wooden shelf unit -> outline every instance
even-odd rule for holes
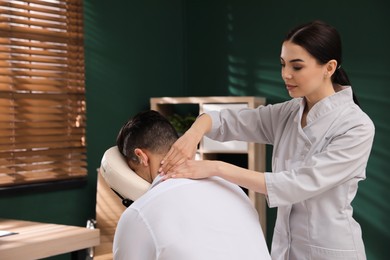
[[[200,114],[204,112],[205,105],[212,104],[221,105],[223,106],[233,104],[243,104],[250,108],[255,108],[261,105],[265,105],[266,101],[263,97],[244,96],[240,97],[226,96],[214,96],[212,97],[154,97],[150,99],[150,105],[152,110],[158,111],[165,116],[168,116],[174,113],[174,106],[177,105],[194,104],[199,106],[198,113]],[[199,152],[200,159],[215,159],[220,154],[247,154],[247,165],[248,169],[261,172],[265,171],[265,144],[249,143],[248,142],[246,151],[236,151],[227,149],[223,149],[210,151],[204,148],[204,139],[202,139],[199,145],[198,154]],[[266,203],[264,195],[249,190],[248,195],[253,205],[258,212],[264,235],[266,234]]]

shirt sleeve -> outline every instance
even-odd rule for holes
[[[231,141],[235,140],[240,141],[253,142],[267,144],[273,144],[275,137],[279,129],[283,129],[283,122],[290,116],[294,106],[300,105],[295,100],[273,105],[261,106],[257,108],[245,108],[237,110],[231,109],[223,109],[220,111],[210,111],[206,113],[212,118],[212,126],[210,131],[205,135],[213,140],[222,141]]]
[[[314,155],[305,162],[303,166],[290,171],[286,171],[274,173],[265,172],[267,191],[267,200],[270,207],[290,205],[310,198],[320,194],[350,179],[355,178],[365,179],[365,170],[372,145],[374,136],[374,124],[367,123],[352,128],[345,133],[335,137],[333,139],[322,152]]]
[[[153,237],[151,231],[149,227],[138,210],[132,208],[128,208],[122,215],[118,223],[115,234],[114,239],[113,248],[114,260],[152,260],[156,259],[156,249]]]

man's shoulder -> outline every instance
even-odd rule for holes
[[[181,178],[173,179],[169,179],[161,182],[154,186],[150,189],[142,196],[133,203],[129,208],[132,208],[134,210],[138,210],[142,209],[151,204],[158,202],[168,202],[172,200],[172,196],[177,198],[177,200],[181,200],[184,198],[180,196],[195,196],[199,197],[204,196],[215,194],[219,192],[231,192],[240,194],[245,195],[245,194],[240,187],[219,177],[212,177],[208,178],[197,180]]]
[[[198,182],[195,180],[181,178],[177,178],[179,179],[169,179],[164,181],[160,181],[154,182],[149,190],[139,198],[131,204],[130,208],[137,210],[141,207],[153,201],[158,197],[163,196],[163,194],[171,190],[177,189],[183,186],[184,185],[190,185]]]

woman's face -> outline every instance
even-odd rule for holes
[[[308,53],[304,48],[289,41],[283,43],[281,51],[281,57],[280,57],[282,69],[281,71],[282,77],[285,83],[290,96],[294,98],[301,97],[305,97],[311,101],[316,102],[324,97],[325,93],[325,85],[331,81],[327,74],[326,65],[320,65],[315,58]],[[328,81],[326,80],[328,76]]]

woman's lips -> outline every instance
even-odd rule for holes
[[[289,91],[297,87],[297,86],[286,84],[287,91],[288,89]]]

